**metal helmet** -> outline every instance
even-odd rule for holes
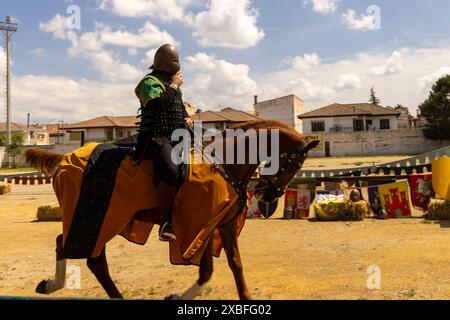
[[[170,74],[174,74],[181,70],[180,66],[179,57],[178,51],[175,46],[169,44],[165,44],[156,51],[153,64],[149,69],[156,69],[154,70],[166,72]]]
[[[350,195],[350,199],[351,201],[356,202],[360,201],[362,198],[362,196],[359,190],[355,189],[351,191]]]

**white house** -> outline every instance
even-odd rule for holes
[[[139,126],[136,124],[138,120],[136,116],[103,116],[91,119],[74,124],[66,125],[62,129],[65,133],[64,144],[76,144],[80,145],[83,135],[86,142],[101,142],[114,141],[122,138],[129,137],[136,134]]]
[[[335,103],[300,115],[297,117],[303,121],[303,133],[307,134],[314,133],[327,133],[350,132],[368,131],[391,130],[398,130],[398,120],[400,112],[391,108],[386,108],[371,104],[366,103],[348,104],[341,104]]]

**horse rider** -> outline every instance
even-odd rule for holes
[[[173,45],[165,44],[156,51],[153,64],[149,69],[154,70],[142,79],[136,88],[135,92],[140,102],[140,115],[141,119],[135,160],[150,159],[154,162],[158,196],[160,221],[159,237],[160,241],[175,241],[176,237],[171,222],[171,214],[173,202],[176,195],[180,174],[180,167],[171,160],[171,154],[173,147],[179,142],[171,142],[171,136],[174,130],[181,128],[192,129],[192,121],[186,111],[182,98],[182,93],[180,89],[183,83],[178,51]]]

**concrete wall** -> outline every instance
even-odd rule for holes
[[[266,101],[259,102],[255,104],[255,108],[256,116],[266,119],[272,119],[284,122],[292,127],[297,131],[301,133],[303,132],[302,123],[300,119],[298,119],[298,115],[304,113],[304,102],[299,98],[294,95],[291,95],[283,97],[274,99]]]
[[[19,167],[27,166],[24,155],[25,151],[29,149],[38,149],[56,153],[63,154],[69,153],[79,148],[81,145],[64,145],[60,144],[60,145],[35,146],[23,147],[23,154],[16,157],[15,163]],[[0,168],[4,168],[9,166],[8,162],[8,158],[5,151],[5,147],[0,147]]]
[[[351,156],[384,155],[396,155],[403,154],[414,155],[429,152],[443,147],[450,146],[450,141],[434,141],[425,139],[421,129],[406,129],[404,130],[390,130],[362,132],[344,133],[323,133],[322,136],[324,148],[320,151],[311,151],[309,155],[315,157],[325,156],[325,146],[328,141],[330,145],[330,156]]]
[[[335,127],[346,128],[353,128],[353,120],[358,117],[349,116],[347,117],[326,117],[310,118],[306,118],[302,120],[303,124],[303,133],[307,134],[311,132],[312,127],[311,123],[318,121],[324,121],[325,127],[325,132],[330,132],[330,129]],[[398,122],[396,116],[380,116],[378,117],[366,117],[361,119],[366,120],[372,120],[372,130],[380,130],[380,119],[390,119],[390,130],[398,130]]]

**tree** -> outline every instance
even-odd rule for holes
[[[370,95],[369,102],[378,106],[380,105],[380,99],[378,99],[375,92],[374,87],[372,87],[370,93]]]
[[[427,123],[424,130],[424,134],[426,138],[434,140],[450,140],[450,75],[440,78],[433,86],[429,96],[419,107],[421,116],[425,117]]]
[[[11,165],[14,169],[16,166],[15,159],[16,161],[16,156],[21,154],[22,152],[22,147],[24,140],[24,138],[22,134],[15,134],[11,136],[11,144],[7,145],[5,150],[9,157],[12,158]]]

